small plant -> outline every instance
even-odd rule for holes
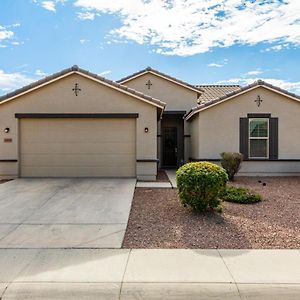
[[[176,173],[176,177],[180,201],[183,206],[189,206],[196,210],[203,211],[211,209],[221,212],[222,210],[219,197],[224,191],[228,177],[226,171],[218,165],[203,161],[205,162],[196,162],[188,163],[179,168]]]
[[[221,156],[221,163],[222,167],[226,170],[227,174],[228,174],[229,180],[234,181],[234,177],[236,173],[240,170],[241,164],[243,160],[243,155],[240,153],[224,152],[220,154]]]
[[[237,203],[246,204],[250,204],[260,202],[263,198],[258,194],[246,188],[239,188],[231,186],[227,186],[223,194],[222,198],[224,201]]]

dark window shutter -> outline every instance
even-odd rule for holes
[[[248,159],[248,137],[249,133],[248,126],[248,118],[240,118],[240,153],[242,153],[244,157],[244,159]]]
[[[269,159],[278,159],[278,118],[270,118],[269,125]]]

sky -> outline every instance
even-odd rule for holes
[[[260,79],[300,95],[300,0],[293,0],[135,0],[0,0],[0,96],[46,76],[76,64],[82,68],[110,79],[117,80],[149,66],[160,71],[192,84],[235,84],[246,85]]]

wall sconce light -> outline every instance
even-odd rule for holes
[[[145,127],[144,130],[145,133],[148,133],[149,132],[149,128],[147,127]]]
[[[4,132],[7,133],[9,133],[10,129],[11,128],[6,127],[8,128],[5,128]]]

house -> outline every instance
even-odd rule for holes
[[[6,95],[0,97],[0,128],[1,132],[0,163],[0,174],[1,178],[26,177],[136,177],[142,180],[154,180],[158,167],[175,168],[185,162],[192,160],[202,160],[219,161],[219,153],[224,151],[243,152],[245,159],[240,174],[253,175],[300,175],[300,97],[261,81],[242,88],[235,85],[206,85],[194,86],[153,69],[148,68],[115,82],[84,70],[77,66],[73,66]]]

